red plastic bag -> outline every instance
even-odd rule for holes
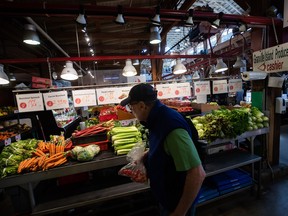
[[[127,155],[127,160],[130,161],[129,163],[124,166],[119,170],[118,174],[123,176],[130,177],[132,181],[140,183],[144,183],[148,181],[147,176],[146,169],[143,163],[142,157],[144,156],[145,147],[143,146],[134,146]]]

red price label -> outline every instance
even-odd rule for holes
[[[99,101],[103,102],[105,99],[103,96],[100,96],[99,99]]]
[[[199,93],[200,92],[200,88],[196,88],[196,92]]]
[[[51,101],[47,101],[47,106],[51,107],[52,105],[53,107],[53,102]]]
[[[163,92],[161,91],[159,91],[158,94],[158,96],[161,96],[159,97],[163,96]]]
[[[76,98],[75,101],[76,104],[80,104],[81,103],[81,99],[80,98]]]
[[[20,103],[20,107],[23,109],[24,109],[28,106],[27,105],[25,102],[21,102],[23,103]]]
[[[175,93],[175,95],[179,95],[180,91],[179,93],[179,90],[176,90]]]
[[[214,87],[214,91],[217,92],[218,91],[218,87]]]
[[[230,90],[233,90],[234,88],[232,84],[230,87]]]

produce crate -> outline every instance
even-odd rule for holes
[[[88,136],[76,137],[72,137],[72,141],[74,145],[84,144],[91,143],[106,141],[108,139],[107,134],[107,132],[102,132],[104,133],[99,133],[94,135]]]

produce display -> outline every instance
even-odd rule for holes
[[[245,132],[250,130],[254,130],[269,126],[269,120],[258,108],[254,107],[248,108],[250,107],[242,107],[236,108],[231,110],[227,108],[222,108],[217,110],[213,110],[212,112],[207,114],[203,116],[198,116],[191,119],[197,130],[198,131],[199,139],[207,140],[208,142],[212,142],[218,138],[234,138],[239,135]]]
[[[97,145],[92,144],[85,147],[77,146],[74,147],[71,151],[71,157],[76,160],[81,162],[85,161],[89,161],[93,160],[93,159],[100,151],[100,147]]]
[[[142,135],[140,131],[134,126],[129,126],[127,127],[115,127],[111,129],[109,134],[110,134],[112,145],[114,148],[116,154],[119,155],[127,154],[137,143],[142,142]]]
[[[8,106],[4,107],[0,107],[0,118],[2,116],[6,116],[10,114],[13,114],[16,109],[16,107]]]
[[[0,141],[2,141],[15,136],[17,135],[28,131],[31,130],[31,127],[25,124],[17,124],[15,125],[14,125],[10,127],[4,131],[0,131]]]

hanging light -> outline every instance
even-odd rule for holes
[[[73,67],[73,63],[70,61],[66,61],[66,66],[62,71],[61,75],[59,76],[63,79],[68,80],[74,80],[78,79],[78,75],[76,71]]]
[[[7,75],[4,71],[4,67],[1,63],[0,66],[0,84],[8,84],[9,83],[9,79]]]
[[[24,27],[25,30],[23,40],[24,43],[32,45],[38,45],[40,44],[40,40],[38,34],[37,34],[35,26],[31,24],[26,24]]]
[[[176,61],[176,65],[175,65],[173,70],[173,74],[181,74],[186,72],[187,70],[183,63],[182,64],[181,59],[178,58]]]
[[[160,8],[158,5],[156,8],[156,12],[154,17],[151,19],[151,23],[156,26],[160,26],[161,25],[160,14]]]
[[[87,22],[84,9],[83,6],[81,6],[79,15],[78,16],[76,20],[77,23],[85,26],[87,23]]]
[[[132,63],[131,59],[127,59],[125,65],[124,69],[123,67],[122,75],[128,77],[134,76],[138,73],[137,72],[135,68],[132,64]]]
[[[194,26],[193,17],[193,11],[194,13],[193,9],[189,9],[189,16],[185,23],[185,24],[187,27],[192,26]]]
[[[217,64],[215,70],[216,73],[222,72],[227,70],[228,68],[226,64],[224,63],[222,58],[218,58],[217,60]]]
[[[16,78],[13,73],[9,73],[9,79],[12,83],[12,81],[16,81]]]
[[[160,34],[158,30],[159,30],[158,27],[154,26],[150,28],[151,33],[150,34],[150,44],[159,44],[161,42],[161,38]]]
[[[200,79],[200,76],[198,71],[195,71],[192,76],[192,80]]]
[[[237,59],[233,66],[233,68],[239,68],[246,67],[246,65],[243,60],[241,56],[237,56]]]
[[[132,62],[132,65],[139,65],[140,63],[138,59],[134,59]]]
[[[220,27],[220,22],[224,14],[222,13],[224,12],[220,12],[218,15],[217,19],[211,24],[211,27],[216,29]]]
[[[216,69],[215,65],[210,65],[209,76],[212,76],[215,72]]]
[[[121,5],[118,5],[118,14],[115,20],[115,23],[123,25],[125,24],[125,20],[123,16],[123,11],[122,13],[123,9]]]

